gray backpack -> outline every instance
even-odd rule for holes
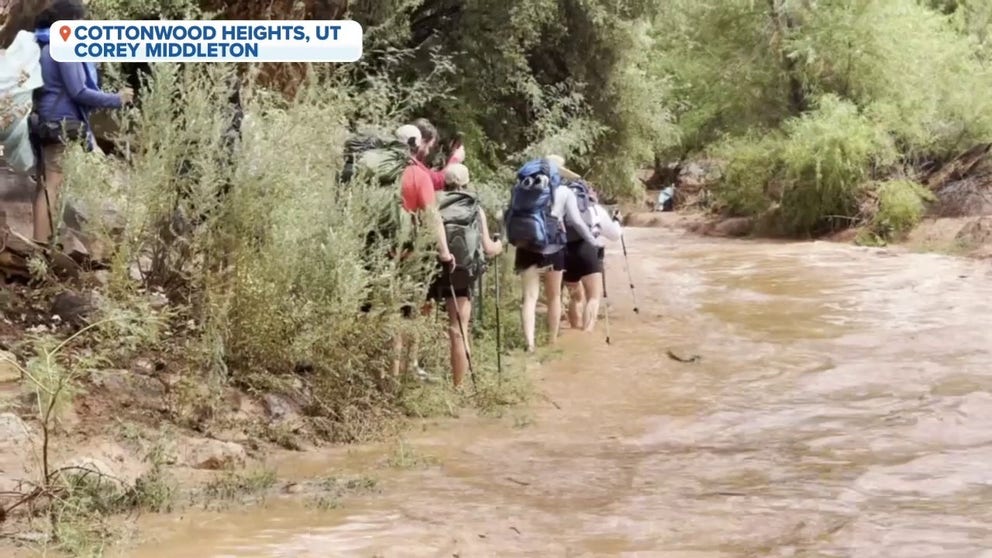
[[[578,208],[581,215],[587,226],[594,235],[598,234],[597,227],[594,227],[593,208],[594,202],[592,201],[588,186],[585,182],[579,179],[567,182],[566,185],[570,188],[575,195]],[[566,226],[567,236],[567,240],[570,242],[581,240],[582,236],[570,226]]]
[[[463,274],[469,278],[476,278],[484,271],[485,259],[482,243],[482,234],[478,216],[480,205],[476,196],[472,193],[461,191],[440,192],[439,201],[439,209],[444,225],[449,249],[455,259],[456,265],[455,272]]]

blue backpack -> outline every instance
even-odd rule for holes
[[[561,178],[555,165],[544,159],[537,159],[524,164],[517,173],[517,182],[512,190],[510,204],[505,216],[505,224],[508,242],[517,248],[539,253],[552,253],[565,244],[565,237],[558,220],[551,215],[555,190],[560,184]]]

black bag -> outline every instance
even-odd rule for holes
[[[88,124],[83,120],[68,118],[57,121],[42,121],[37,111],[38,103],[42,88],[38,88],[33,93],[33,104],[32,111],[29,117],[29,133],[33,133],[41,145],[64,144],[82,141],[88,136]],[[65,96],[64,91],[59,94],[59,100]]]
[[[54,121],[42,122],[37,114],[35,113],[31,115],[29,123],[40,141],[43,145],[47,145],[60,143],[63,144],[83,141],[87,135],[87,127],[84,121],[72,119],[65,119],[61,121]]]

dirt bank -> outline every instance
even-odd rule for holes
[[[891,247],[920,252],[932,252],[981,259],[992,258],[992,216],[973,216],[969,217],[927,217],[904,238],[891,244]],[[754,220],[746,217],[722,218],[698,211],[678,212],[645,212],[638,208],[626,207],[625,226],[632,227],[680,230],[707,237],[771,239],[754,233]],[[841,243],[856,244],[862,231],[860,228],[851,228],[823,238],[822,240]]]

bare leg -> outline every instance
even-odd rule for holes
[[[394,379],[399,377],[401,369],[401,364],[403,348],[403,335],[400,333],[396,333],[393,338],[393,346],[394,354],[392,370],[392,375]]]
[[[588,332],[594,329],[598,315],[598,310],[602,296],[602,273],[595,273],[582,278],[581,284],[587,296],[583,320],[583,329]]]
[[[521,273],[523,294],[522,297],[521,318],[528,352],[533,352],[535,349],[535,332],[536,308],[540,287],[540,282],[539,271],[537,267],[532,267],[525,270]]]
[[[585,305],[583,287],[582,283],[566,283],[569,294],[568,317],[571,329],[582,329],[584,324],[583,317],[583,312]]]
[[[545,290],[547,298],[547,318],[549,334],[549,345],[554,346],[557,342],[560,326],[562,310],[561,292],[562,278],[563,272],[559,271],[547,270],[545,277]]]
[[[469,340],[462,337],[462,330],[468,334],[472,307],[470,299],[460,296],[455,303],[450,299],[446,300],[449,322],[448,332],[450,343],[450,357],[454,386],[459,387],[462,383],[465,375],[468,370],[468,360],[470,352]],[[461,327],[458,320],[460,314]],[[454,307],[457,303],[457,313]]]

